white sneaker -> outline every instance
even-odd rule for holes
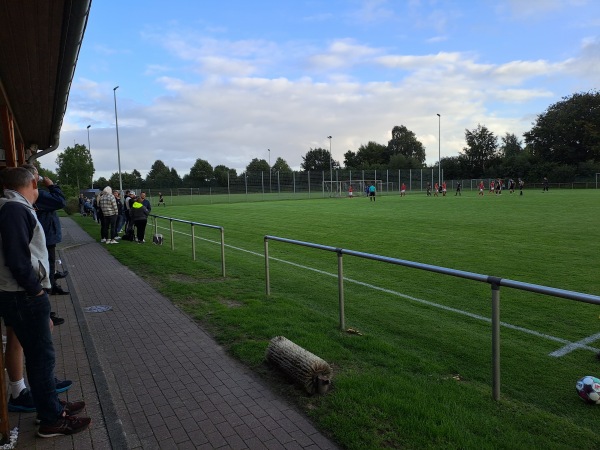
[[[121,237],[120,236],[116,236],[114,239],[114,240],[118,240],[116,241],[121,240]]]
[[[107,241],[107,240],[103,238],[103,240],[102,238],[100,242],[102,243],[106,243]]]
[[[120,243],[116,240],[114,239],[109,242],[112,244],[116,244]]]

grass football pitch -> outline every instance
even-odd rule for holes
[[[463,192],[463,196],[426,197],[424,193],[378,197],[374,203],[364,197],[203,205],[183,204],[153,209],[154,214],[225,227],[227,277],[221,278],[219,232],[195,226],[196,260],[192,261],[190,226],[174,222],[175,248],[172,252],[168,221],[158,220],[159,230],[166,238],[163,246],[124,243],[106,248],[211,331],[218,341],[296,403],[344,448],[600,448],[597,426],[598,407],[583,403],[575,393],[575,382],[585,375],[600,376],[600,361],[595,357],[600,344],[600,310],[599,306],[501,287],[501,400],[492,400],[491,289],[487,284],[352,257],[344,256],[345,322],[352,333],[339,330],[336,254],[270,241],[271,297],[265,297],[264,235],[271,235],[592,294],[599,295],[600,192],[594,190],[526,191],[524,196],[505,192],[500,196]],[[334,367],[333,389],[325,396],[306,396],[263,362],[269,339],[280,334],[329,362]],[[97,239],[100,228],[89,219],[76,219]],[[585,340],[586,344],[567,350],[568,344]],[[149,241],[153,230],[151,220],[146,235]]]

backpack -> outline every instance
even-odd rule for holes
[[[122,236],[122,240],[131,241],[135,241],[134,227],[128,227],[126,230],[125,234]]]

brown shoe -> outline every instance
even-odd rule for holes
[[[85,402],[81,401],[69,402],[59,399],[59,403],[63,406],[63,410],[66,416],[74,416],[85,408]],[[40,424],[39,418],[36,418],[36,424]]]
[[[59,402],[64,408],[64,412],[65,412],[67,416],[71,416],[75,415],[79,412],[85,408],[85,402],[81,401],[67,402],[63,400],[59,400]]]
[[[39,437],[46,438],[57,437],[55,436],[71,435],[82,431],[88,427],[91,422],[91,418],[87,417],[66,416],[58,419],[54,424],[44,425],[40,425],[37,434]]]

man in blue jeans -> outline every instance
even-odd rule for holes
[[[0,178],[4,193],[4,197],[0,199],[0,314],[8,325],[12,326],[24,350],[28,379],[40,422],[37,435],[41,437],[50,437],[73,434],[83,430],[89,426],[91,419],[74,415],[86,407],[84,402],[65,402],[58,399],[54,375],[55,355],[50,328],[50,304],[46,289],[50,288],[48,254],[44,232],[36,216],[33,206],[39,195],[37,188],[38,180],[25,168],[7,168],[0,172]]]

